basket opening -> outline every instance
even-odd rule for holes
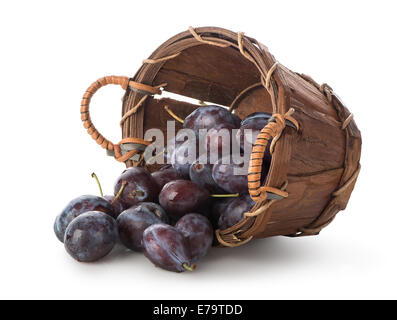
[[[166,134],[167,120],[173,120],[163,109],[166,104],[173,112],[183,119],[195,109],[200,107],[198,100],[227,107],[233,104],[233,111],[242,119],[253,112],[265,112],[272,113],[273,109],[270,95],[261,83],[260,73],[254,64],[245,58],[238,49],[231,47],[223,48],[205,44],[200,44],[185,49],[178,56],[166,61],[158,71],[152,85],[168,84],[164,89],[164,95],[163,99],[152,98],[148,99],[145,108],[146,114],[155,114],[159,117],[143,117],[144,132],[153,128],[160,129]],[[176,122],[176,130],[182,129],[182,125]],[[167,97],[167,92],[171,93],[171,98]]]
[[[164,90],[176,94],[203,101],[229,107],[240,93],[252,85],[260,83],[260,74],[255,65],[242,56],[238,50],[232,47],[223,48],[205,44],[200,44],[186,49],[178,56],[166,62],[158,72],[153,84],[168,83]],[[242,118],[251,113],[261,111],[272,112],[272,108],[270,96],[264,87],[259,85],[244,93],[235,103],[235,113]]]

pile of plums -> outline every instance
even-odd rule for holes
[[[246,117],[243,121],[223,107],[217,106],[203,106],[192,112],[184,121],[183,127],[192,130],[197,138],[194,142],[188,141],[179,141],[177,134],[172,148],[167,149],[166,158],[172,163],[163,165],[158,171],[151,173],[143,167],[132,167],[127,169],[117,178],[114,188],[114,194],[102,196],[87,195],[81,196],[71,201],[56,219],[54,227],[55,233],[59,240],[64,243],[67,252],[78,261],[85,262],[95,261],[107,255],[119,240],[128,249],[141,252],[154,264],[166,270],[177,272],[195,269],[195,263],[208,252],[214,242],[214,230],[218,228],[222,230],[229,228],[241,220],[244,213],[250,210],[254,204],[248,193],[247,174],[235,174],[235,169],[244,165],[234,161],[232,153],[220,159],[214,163],[209,163],[209,158],[216,152],[221,154],[225,144],[217,138],[217,133],[224,129],[230,132],[231,140],[238,141],[240,146],[238,150],[239,155],[249,159],[250,154],[246,150],[251,150],[259,131],[266,126],[271,115],[267,113],[255,113]],[[266,178],[271,159],[270,154],[267,149],[262,166],[262,183]],[[195,156],[186,162],[188,144],[195,144]],[[207,162],[203,161],[199,149],[207,154]],[[198,144],[204,144],[202,149]],[[250,147],[244,149],[244,144]]]

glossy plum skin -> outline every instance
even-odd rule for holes
[[[256,119],[264,119],[269,120],[272,116],[272,114],[267,112],[255,112],[248,115],[241,121],[241,125],[243,125],[247,123],[248,122],[254,121],[254,122],[258,120]]]
[[[236,198],[224,198],[222,199],[217,199],[212,205],[211,209],[209,219],[214,229],[218,229],[219,228],[218,224],[221,213],[227,205],[235,199]]]
[[[248,192],[248,187],[247,170],[244,170],[243,174],[236,174],[236,170],[244,168],[244,163],[238,164],[232,161],[232,159],[227,159],[231,163],[227,164],[226,159],[227,158],[223,158],[213,165],[212,176],[217,185],[221,188],[227,192],[232,193],[238,193],[242,194]]]
[[[176,147],[174,152],[172,153],[171,158],[172,167],[173,167],[181,178],[185,179],[189,179],[189,170],[190,166],[199,156],[199,140],[196,135],[195,141],[188,141]]]
[[[112,250],[116,243],[118,235],[116,221],[111,217],[102,212],[96,211],[91,211],[83,214],[73,220],[66,229],[65,236],[65,247],[67,252],[76,260],[82,262],[90,262],[98,260],[108,254]]]
[[[227,229],[242,220],[244,213],[248,211],[253,207],[255,203],[248,194],[246,194],[234,199],[221,208],[221,213],[219,218],[218,225],[221,230]]]
[[[183,272],[187,269],[182,265],[186,264],[188,267],[192,267],[192,262],[188,239],[178,230],[170,225],[160,224],[153,224],[144,231],[142,239],[142,246],[144,255],[155,265],[166,270],[176,272]]]
[[[115,214],[114,218],[117,218],[121,212],[123,212],[126,208],[127,210],[127,206],[123,204],[120,200],[120,198],[116,199],[117,200],[113,202],[115,203],[112,203],[115,197],[114,195],[105,195],[102,197],[106,200],[113,206]]]
[[[235,115],[237,114],[232,113],[233,121],[234,119],[234,126],[235,124],[236,128],[239,128],[241,124],[241,120],[242,121],[239,116]]]
[[[56,218],[54,226],[54,230],[57,237],[61,242],[64,242],[65,231],[68,226],[73,219],[86,212],[91,211],[100,211],[105,213],[113,217],[116,217],[116,214],[112,205],[108,201],[101,197],[92,195],[84,195],[74,199],[68,203],[61,213]]]
[[[175,150],[177,148],[186,141],[188,140],[188,137],[178,132],[174,138],[168,140],[165,149],[165,155],[166,165],[163,167],[167,167],[167,164],[171,164],[172,163],[171,160]]]
[[[152,173],[152,176],[155,181],[157,185],[159,190],[161,190],[164,186],[166,184],[169,182],[180,179],[182,178],[174,168],[170,165],[166,165],[159,170],[155,172]]]
[[[219,159],[225,156],[230,155],[233,151],[233,147],[239,151],[237,146],[236,135],[233,130],[236,129],[235,124],[224,123],[216,125],[214,128],[209,129],[205,137],[205,147],[206,151],[209,156],[210,163],[214,163]]]
[[[130,167],[123,172],[116,181],[114,189],[114,194],[117,195],[122,185],[123,180],[127,183],[119,199],[127,208],[137,204],[141,202],[150,202],[154,201],[157,197],[159,190],[157,185],[155,181],[152,177],[150,173],[143,168],[139,167]]]
[[[190,213],[182,217],[176,224],[175,228],[181,231],[184,235],[188,239],[191,253],[192,262],[196,262],[202,257],[206,255],[213,242],[213,229],[211,224],[209,220],[204,216],[200,214],[194,213]]]
[[[144,202],[123,211],[117,219],[118,230],[121,242],[128,248],[135,251],[142,251],[142,247],[141,243],[144,230],[152,224],[168,223],[168,218],[165,212],[158,204],[149,202]]]
[[[191,181],[195,183],[201,187],[206,189],[212,193],[222,193],[223,191],[215,182],[212,176],[212,171],[213,165],[206,163],[201,163],[197,159],[190,167],[189,172],[189,176]]]
[[[190,181],[186,180],[177,180],[168,183],[164,186],[159,196],[159,200],[160,204],[173,219],[178,219],[184,215],[190,212],[196,212],[201,207],[206,204],[209,199],[210,194],[207,190]]]
[[[228,123],[235,126],[236,118],[227,109],[219,106],[213,105],[209,105],[195,109],[190,115],[185,118],[183,126],[184,128],[188,128],[197,131],[200,129],[210,129],[214,127],[218,124],[224,123]]]

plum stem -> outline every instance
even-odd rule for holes
[[[218,198],[234,197],[238,197],[239,195],[239,193],[236,193],[232,194],[212,194],[211,197]]]
[[[183,263],[182,265],[186,270],[190,271],[194,271],[196,267],[196,266],[195,264],[191,264],[190,267],[187,263]]]
[[[101,197],[103,197],[103,193],[101,185],[97,176],[94,172],[90,175],[93,176],[91,177],[95,179],[98,185]]]
[[[140,190],[135,190],[131,192],[130,196],[131,198],[135,198],[135,196],[144,196],[145,192],[144,194],[144,191]]]
[[[171,110],[169,108],[166,104],[164,107],[164,108],[169,114],[172,117],[176,120],[181,123],[184,123],[184,120],[179,117]]]
[[[122,181],[122,184],[117,194],[112,201],[111,204],[114,204],[116,200],[120,197],[127,183],[126,181]]]
[[[198,103],[202,106],[207,106],[207,105],[203,100],[199,100]]]

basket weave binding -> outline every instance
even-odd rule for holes
[[[268,223],[270,216],[270,207],[275,203],[288,197],[288,181],[281,182],[277,185],[268,185],[269,180],[262,187],[260,180],[263,157],[269,139],[273,138],[271,148],[272,153],[276,149],[276,145],[283,135],[287,121],[298,132],[301,124],[292,116],[294,109],[284,110],[279,110],[279,94],[282,89],[278,85],[281,74],[278,74],[279,63],[269,54],[266,48],[254,39],[246,37],[243,33],[233,33],[223,29],[209,27],[196,29],[189,27],[188,31],[178,37],[191,46],[202,44],[224,48],[233,48],[239,51],[241,55],[255,65],[260,74],[260,82],[254,84],[241,91],[236,97],[229,107],[231,111],[235,110],[239,101],[249,92],[259,87],[265,88],[269,94],[273,109],[273,117],[266,127],[262,129],[253,147],[249,166],[248,183],[250,196],[256,203],[250,212],[246,212],[243,219],[236,225],[225,230],[217,230],[216,235],[220,244],[224,246],[238,246],[246,243],[255,237],[253,234],[259,220],[261,224]],[[133,80],[126,77],[118,77],[114,76],[101,78],[89,87],[83,97],[81,108],[82,120],[85,127],[94,140],[113,155],[117,161],[124,162],[128,165],[138,165],[142,163],[141,154],[150,141],[132,137],[125,129],[130,127],[139,137],[141,128],[141,111],[148,97],[157,94],[161,94],[161,88],[165,87],[167,83],[153,86],[142,82],[152,83],[157,71],[167,62],[178,57],[187,45],[179,45],[176,37],[166,43],[149,58],[143,61],[143,65]],[[124,101],[128,108],[123,110],[124,114],[120,123],[123,127],[123,139],[118,144],[114,144],[102,136],[95,128],[89,116],[89,105],[92,95],[101,87],[108,84],[116,84],[130,92],[128,99]],[[314,222],[288,236],[301,236],[317,234],[333,220],[338,211],[344,209],[346,194],[350,195],[351,190],[358,176],[360,169],[359,165],[351,176],[339,189],[332,193],[331,201]],[[320,85],[308,76],[299,73],[300,77],[320,91],[328,101],[337,110],[341,117],[341,130],[347,131],[353,120],[353,114],[345,115],[347,110],[328,84]],[[217,32],[221,37],[213,36]],[[132,122],[140,126],[131,126]]]

